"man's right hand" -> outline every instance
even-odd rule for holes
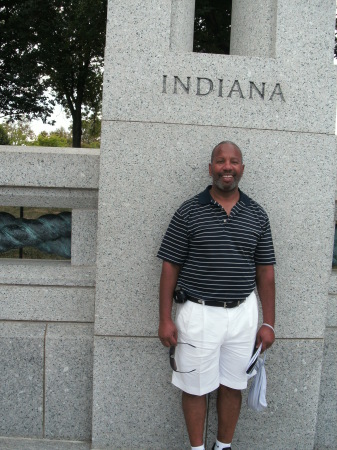
[[[172,319],[165,319],[167,320],[162,320],[159,322],[158,335],[160,340],[163,345],[167,347],[176,346],[177,344],[178,331]]]

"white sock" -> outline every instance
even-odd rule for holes
[[[223,443],[217,440],[216,439],[215,450],[221,450],[226,448],[230,448],[231,447],[231,443]]]
[[[202,446],[193,447],[192,445],[191,450],[205,450],[205,449],[204,445],[200,445]]]

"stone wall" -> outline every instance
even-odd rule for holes
[[[0,146],[0,205],[68,208],[72,208],[72,261],[26,260],[0,259],[0,396],[1,400],[0,417],[0,448],[83,449],[90,448],[92,412],[92,384],[96,243],[99,154],[98,150],[34,148]]]

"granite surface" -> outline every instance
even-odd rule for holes
[[[140,52],[155,48],[157,52],[169,50],[171,26],[171,1],[163,0],[146,0],[146,4],[141,0],[128,0],[127,4],[124,0],[115,0],[108,3],[108,10],[107,33],[105,59],[107,51],[113,50],[115,52],[122,51],[125,55],[131,51]]]
[[[263,206],[269,214],[276,252],[277,300],[277,337],[323,338],[333,238],[335,175],[334,165],[335,137],[326,135],[289,133],[233,128],[127,123],[105,123],[102,146],[115,142],[114,151],[102,152],[101,161],[98,242],[96,313],[95,333],[118,335],[157,335],[157,297],[161,262],[156,257],[162,237],[174,212],[183,201],[203,190],[210,181],[208,174],[208,163],[212,147],[223,139],[233,140],[241,147],[244,155],[245,171],[241,184],[241,189]],[[125,164],[125,153],[132,159],[132,164]],[[129,178],[133,183],[124,183]]]
[[[45,438],[69,439],[82,441],[91,439],[92,397],[93,344],[93,324],[48,324],[46,336],[45,401]]]
[[[94,302],[95,292],[92,287],[81,287],[43,286],[30,286],[0,285],[0,320],[51,321],[94,322]]]
[[[68,286],[80,286],[87,287],[95,285],[95,266],[71,266],[70,262],[66,261],[15,259],[0,259],[0,284],[17,285]]]
[[[89,442],[79,442],[60,440],[51,440],[43,439],[39,440],[31,439],[4,438],[0,437],[0,446],[1,450],[90,450],[91,446]]]
[[[141,53],[131,52],[106,52],[104,84],[103,119],[109,120],[182,124],[193,124],[203,126],[219,126],[321,133],[335,133],[335,71],[332,59],[333,50],[331,45],[331,59],[329,64],[312,65],[311,60],[302,62],[291,59],[284,61],[279,59],[255,57],[173,52],[166,53],[154,52]]]
[[[336,376],[337,372],[337,328],[326,328],[324,343],[324,349],[322,370],[319,402],[318,409],[318,417],[316,427],[315,446],[315,450],[329,449],[333,450],[337,449],[337,380]]]
[[[44,342],[45,324],[32,324],[9,322],[0,322],[0,399],[1,404],[0,411],[0,432],[1,436],[42,437],[43,429],[43,388]]]
[[[138,449],[144,450],[179,450],[190,448],[180,405],[180,392],[170,384],[171,372],[169,361],[168,350],[161,345],[158,339],[144,338],[129,338],[95,337],[94,391],[93,402],[94,406],[93,421],[93,449],[103,449],[124,450],[134,448],[136,439]]]
[[[277,0],[256,0],[252,2],[245,0],[235,0],[232,2],[231,19],[230,54],[256,57],[255,56],[268,58],[275,57],[275,45],[277,18]],[[255,19],[258,15],[258,20]]]
[[[185,51],[183,52],[193,51],[194,20],[195,6],[195,0],[172,0],[171,13],[171,23],[170,46],[170,50],[177,51]]]
[[[85,189],[49,188],[25,188],[12,186],[10,187],[2,187],[0,189],[0,206],[11,206],[46,207],[92,209],[97,208],[98,200],[98,189]]]
[[[281,340],[276,341],[273,347],[268,351],[266,362],[267,388],[267,399],[268,407],[265,412],[258,413],[249,409],[246,404],[247,390],[243,397],[241,413],[233,441],[233,447],[237,450],[257,450],[266,449],[270,450],[291,449],[302,450],[313,449],[315,433],[315,429],[320,382],[321,362],[323,346],[323,340]],[[207,449],[210,450],[213,443],[217,428],[216,411],[216,391],[210,395],[209,408]]]
[[[79,266],[94,265],[96,261],[96,243],[97,221],[97,210],[79,209],[72,209],[72,227],[71,250],[71,262],[72,266]]]
[[[67,148],[8,146],[1,146],[0,151],[0,186],[51,187],[96,189],[98,184],[99,168],[99,159],[100,151],[96,149],[89,149]]]

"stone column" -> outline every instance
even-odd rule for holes
[[[254,1],[246,0],[233,0],[232,4],[231,25],[230,54],[235,55],[254,56],[258,57],[271,58],[275,56],[276,19],[277,15],[277,0],[258,0]]]
[[[335,2],[277,0],[277,17],[268,20],[262,7],[256,9],[254,25],[266,41],[265,54],[216,55],[191,53],[189,44],[174,52],[172,2],[165,0],[114,0],[109,3],[108,31],[105,64],[98,225],[93,414],[93,448],[125,449],[134,446],[147,450],[188,449],[188,440],[180,407],[180,392],[171,386],[168,353],[157,340],[158,312],[158,288],[161,264],[156,258],[157,251],[172,214],[183,201],[204,189],[209,182],[208,165],[211,150],[218,141],[230,139],[243,149],[246,167],[241,189],[262,205],[270,215],[277,257],[277,341],[267,358],[269,417],[265,420],[243,408],[233,444],[237,449],[313,448],[322,363],[327,295],[332,253],[335,189],[335,108],[336,100],[333,58]],[[207,445],[210,449],[216,435],[215,395],[211,394],[209,403]]]

